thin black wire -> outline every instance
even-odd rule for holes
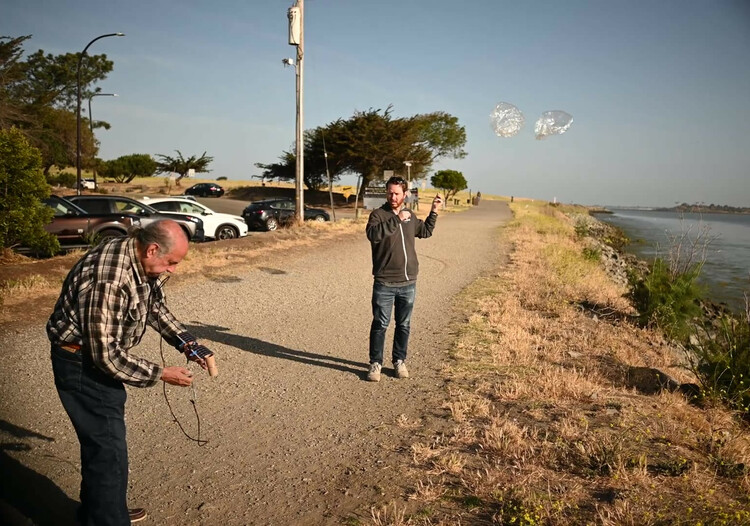
[[[163,393],[166,403],[171,415],[181,431],[188,439],[197,443],[201,447],[207,444],[209,441],[205,439],[201,439],[201,421],[197,406],[197,395],[194,386],[191,384],[193,396],[190,400],[191,405],[192,404],[197,423],[197,438],[190,436],[185,430],[182,424],[177,417],[172,407],[167,394],[166,382],[163,382]],[[162,335],[160,319],[156,317],[160,336],[159,348],[163,367],[166,367],[163,347],[164,339]],[[151,314],[152,297],[154,290],[154,286],[152,286],[149,294],[147,316]],[[166,295],[163,291],[163,286],[169,278],[169,275],[165,280],[159,284],[159,289],[162,293],[162,296],[166,302]],[[159,309],[161,312],[161,303],[158,303]],[[144,325],[144,333],[146,328]]]

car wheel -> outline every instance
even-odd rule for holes
[[[232,239],[239,237],[239,233],[236,228],[230,225],[222,225],[216,230],[215,237],[217,240]]]
[[[116,229],[106,229],[96,234],[100,244],[101,243],[113,239],[125,236],[125,233]]]
[[[316,215],[313,219],[314,221],[321,222],[325,222],[326,220],[325,216],[321,215]]]
[[[276,218],[272,217],[266,220],[266,229],[269,231],[273,231],[278,229],[279,224]]]

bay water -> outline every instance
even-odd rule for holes
[[[714,301],[725,302],[734,312],[743,312],[745,307],[745,294],[750,295],[750,214],[682,213],[667,211],[624,209],[615,209],[612,214],[597,214],[597,218],[622,229],[632,242],[626,249],[641,259],[652,261],[655,257],[668,258],[672,238],[683,237],[683,250],[687,249],[688,243],[700,236],[703,241],[709,241],[705,247],[705,261],[700,280],[707,289],[707,296]]]

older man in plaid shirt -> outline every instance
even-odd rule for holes
[[[192,372],[180,366],[165,367],[130,354],[130,350],[140,342],[147,325],[157,330],[166,341],[205,368],[204,358],[211,352],[196,353],[197,342],[167,309],[162,287],[168,276],[188,252],[188,241],[180,226],[172,220],[162,220],[135,231],[130,236],[106,242],[89,251],[69,272],[47,326],[55,382],[61,401],[75,428],[81,447],[82,478],[78,519],[85,525],[128,525],[146,517],[145,510],[127,508],[128,459],[124,415],[126,396],[124,384],[139,387],[149,387],[161,380],[172,385],[189,386],[192,381]]]

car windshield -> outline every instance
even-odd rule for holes
[[[54,216],[57,217],[68,215],[77,215],[86,214],[86,212],[71,202],[58,198],[49,198],[44,201],[47,206],[51,207],[54,211]]]
[[[117,211],[124,213],[144,215],[156,212],[156,210],[147,205],[136,203],[138,202],[127,200],[115,200],[115,207]]]
[[[151,204],[154,208],[160,211],[184,213],[185,214],[201,215],[208,210],[207,209],[196,203],[179,200],[180,201],[164,201]]]

